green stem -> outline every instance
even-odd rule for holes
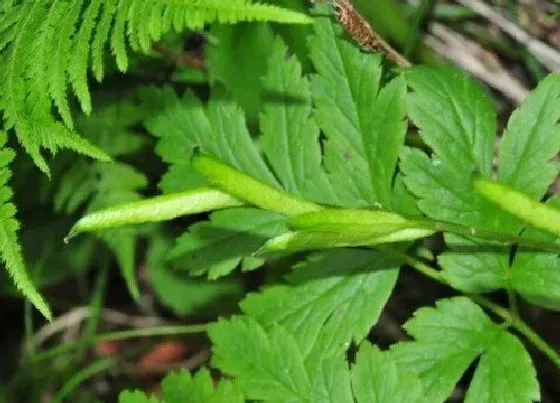
[[[76,349],[94,344],[103,341],[110,341],[144,337],[179,335],[199,333],[206,332],[208,324],[200,325],[165,326],[137,329],[122,331],[112,332],[98,335],[88,339],[83,339],[77,342],[60,345],[44,352],[37,353],[33,359],[36,362],[44,360]]]
[[[519,318],[516,318],[513,322],[513,327],[522,334],[540,351],[545,355],[560,369],[560,354],[556,351],[543,339],[528,325]]]
[[[450,223],[425,219],[416,219],[417,222],[429,229],[439,232],[446,232],[469,237],[476,237],[492,241],[504,242],[511,244],[518,244],[530,248],[549,251],[557,253],[560,251],[560,246],[554,243],[525,238],[502,233],[483,230],[472,227],[466,227],[461,225]]]
[[[110,358],[96,361],[87,367],[79,371],[67,381],[65,383],[52,399],[53,403],[61,403],[75,390],[86,381],[97,374],[103,372],[116,365],[118,359]]]
[[[512,319],[516,319],[520,318],[518,306],[517,296],[514,290],[508,285],[507,289],[506,287],[507,292],[509,305],[509,309]]]

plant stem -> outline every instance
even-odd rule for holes
[[[60,345],[44,352],[38,353],[33,357],[33,361],[38,362],[69,351],[94,344],[103,341],[110,341],[144,337],[192,334],[206,332],[208,324],[202,324],[200,325],[166,326],[130,330],[104,333],[88,339],[83,339],[77,342]]]
[[[540,351],[545,355],[560,369],[560,354],[556,351],[543,339],[528,325],[523,321],[519,318],[515,318],[513,322],[513,327],[522,334]]]

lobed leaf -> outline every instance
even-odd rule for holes
[[[406,368],[397,368],[396,362],[392,358],[390,353],[380,351],[377,346],[373,346],[366,341],[361,344],[356,357],[356,361],[351,370],[352,382],[352,388],[355,396],[358,403],[382,403],[390,401],[401,402],[408,402],[413,403],[426,401],[423,394],[422,385],[418,378]]]
[[[498,174],[499,182],[516,190],[520,191],[533,198],[538,199],[542,197],[550,184],[554,181],[560,171],[560,165],[552,159],[560,153],[560,73],[554,73],[545,78],[533,92],[526,98],[522,104],[511,116],[501,142]]]
[[[267,328],[279,323],[293,335],[302,353],[306,356],[314,349],[324,356],[345,352],[350,342],[358,343],[366,337],[370,329],[377,321],[396,283],[399,264],[381,253],[367,250],[339,249],[317,253],[309,256],[307,260],[296,265],[287,285],[278,285],[266,287],[263,292],[249,294],[240,304],[243,311]]]
[[[213,345],[213,351],[212,364],[228,375],[235,376],[237,383],[248,399],[254,400],[296,402],[312,402],[312,385],[304,365],[303,357],[292,335],[279,325],[274,325],[268,333],[253,319],[247,316],[237,316],[227,321],[222,319],[209,327],[208,333]]]
[[[176,269],[188,270],[193,275],[207,274],[211,280],[228,274],[232,271],[245,259],[251,258],[254,252],[269,238],[286,231],[286,221],[285,216],[276,213],[249,208],[240,207],[212,213],[210,221],[196,223],[178,238],[168,257],[173,260]],[[260,264],[250,267],[256,269]]]
[[[493,402],[507,396],[507,401],[518,402],[527,402],[539,400],[539,388],[535,371],[528,354],[518,339],[498,325],[492,322],[477,305],[465,296],[437,301],[435,308],[422,308],[415,313],[413,318],[405,324],[405,329],[416,341],[397,343],[390,348],[398,366],[412,371],[417,374],[423,386],[426,400],[432,402],[443,402],[451,393],[455,385],[466,370],[477,357],[481,358],[467,394],[467,401]]]
[[[261,132],[260,143],[266,157],[285,190],[313,201],[330,204],[336,202],[333,186],[322,167],[322,159],[319,141],[319,129],[311,114],[311,95],[309,81],[301,75],[301,65],[293,56],[286,60],[287,47],[278,38],[273,44],[264,83],[265,95],[263,112],[260,119]]]
[[[405,82],[398,78],[381,91],[381,59],[379,55],[367,54],[338,37],[333,26],[327,18],[319,17],[315,26],[315,35],[310,38],[309,47],[312,61],[318,73],[312,80],[313,96],[316,107],[316,118],[318,124],[327,137],[324,147],[324,164],[331,177],[331,181],[336,184],[335,191],[345,207],[375,206],[390,209],[390,194],[392,190],[392,181],[398,155],[403,144],[406,130],[405,115]]]

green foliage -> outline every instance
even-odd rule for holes
[[[250,208],[238,208],[212,213],[210,221],[197,223],[191,226],[190,230],[178,238],[176,244],[169,254],[169,258],[177,261],[176,267],[187,270],[196,275],[207,273],[211,280],[228,274],[232,271],[243,261],[243,269],[257,269],[263,262],[251,261],[252,254],[265,240],[286,231],[286,221],[284,216],[279,214]]]
[[[555,210],[548,220],[536,210],[548,208],[516,192],[513,198],[504,193],[503,185],[489,183],[481,178],[479,182],[492,191],[482,195],[472,179],[473,170],[477,170],[486,177],[490,175],[493,144],[495,140],[495,113],[487,96],[470,80],[456,72],[422,68],[412,70],[407,76],[415,92],[409,96],[409,115],[419,128],[422,139],[436,151],[431,158],[417,150],[407,149],[403,154],[401,167],[405,173],[405,183],[420,199],[418,206],[428,217],[465,225],[477,229],[517,235],[524,226],[523,220],[535,225],[531,217],[536,218],[551,228],[559,221],[553,218]],[[533,198],[541,198],[558,172],[558,167],[549,161],[560,150],[557,109],[549,109],[549,102],[544,102],[545,96],[553,106],[558,100],[559,74],[551,74],[511,117],[503,141],[506,146],[500,153],[498,177],[503,183],[527,192]],[[539,295],[538,300],[548,300],[547,306],[557,308],[553,285],[547,298],[542,295],[543,287],[535,281],[523,284],[515,277],[521,274],[515,259],[510,265],[510,246],[503,244],[447,234],[445,238],[451,249],[438,258],[450,283],[458,289],[470,292],[489,292],[502,287],[517,292],[516,287],[522,286],[521,296]],[[525,178],[529,175],[527,169],[514,167],[515,163],[546,173],[529,186]],[[551,269],[559,264],[557,255],[539,252]],[[549,278],[550,284],[557,284],[557,280]],[[454,112],[444,114],[443,107]],[[445,95],[443,103],[440,99],[440,94]],[[528,130],[535,134],[528,138]],[[517,156],[514,163],[512,154]],[[540,115],[543,119],[534,119]]]
[[[448,396],[463,373],[476,357],[481,356],[466,397],[466,402],[492,402],[500,399],[513,402],[528,402],[538,400],[540,396],[536,373],[532,365],[528,354],[519,340],[500,326],[492,322],[476,304],[464,297],[456,298],[438,301],[435,308],[421,308],[404,326],[408,333],[415,338],[415,341],[398,343],[392,347],[391,352],[398,365],[417,373],[423,385],[427,386],[424,391],[427,401],[442,401]]]
[[[135,268],[136,244],[139,235],[138,231],[127,228],[104,230],[102,225],[98,225],[96,211],[105,209],[115,204],[138,202],[141,198],[141,193],[147,185],[147,178],[132,165],[120,162],[108,163],[95,161],[91,162],[73,159],[65,164],[61,160],[61,166],[54,165],[57,171],[72,166],[69,170],[58,175],[59,182],[53,194],[53,199],[55,211],[73,214],[84,208],[93,215],[92,219],[76,223],[70,235],[80,231],[85,227],[91,230],[98,230],[97,235],[115,255],[132,296],[138,299],[139,291],[136,283]],[[113,158],[120,158],[138,152],[146,142],[130,128],[138,124],[144,111],[135,105],[125,96],[122,100],[115,100],[108,106],[95,111],[90,117],[79,119],[78,125],[93,141],[108,151]]]
[[[50,173],[46,161],[41,153],[41,147],[54,153],[61,148],[68,148],[101,160],[108,160],[107,154],[73,132],[73,122],[67,94],[68,84],[76,95],[83,111],[87,114],[91,113],[92,106],[87,80],[88,67],[91,59],[91,70],[97,80],[102,81],[104,74],[104,52],[108,42],[115,57],[118,69],[125,72],[128,68],[127,43],[134,51],[146,53],[150,51],[152,42],[159,41],[166,32],[202,28],[204,24],[213,22],[234,23],[240,21],[273,21],[285,23],[310,23],[310,19],[304,15],[274,6],[239,0],[225,2],[220,0],[203,1],[189,0],[171,3],[160,0],[151,0],[147,3],[134,0],[113,0],[104,2],[100,0],[67,2],[42,0],[28,1],[17,4],[7,5],[0,17],[0,33],[4,39],[0,43],[0,69],[2,73],[0,84],[0,108],[4,113],[4,129],[14,128],[20,142],[42,171]],[[64,123],[50,113],[53,103]]]
[[[504,288],[537,304],[557,310],[558,254],[523,248],[523,239],[541,241],[553,247],[557,238],[525,227],[524,222],[512,215],[499,206],[477,193],[472,177],[474,170],[488,178],[491,173],[497,121],[491,100],[476,83],[456,71],[416,68],[387,82],[383,75],[380,56],[364,54],[335,36],[336,28],[320,17],[309,45],[316,74],[309,81],[293,57],[283,61],[285,46],[276,39],[264,81],[265,88],[283,94],[282,99],[265,101],[260,119],[259,145],[278,181],[274,182],[242,165],[228,153],[198,138],[200,151],[212,157],[196,155],[184,165],[202,176],[198,179],[261,209],[289,216],[287,224],[297,232],[285,232],[267,242],[261,251],[284,249],[319,249],[336,246],[340,249],[312,254],[306,262],[295,265],[285,284],[269,285],[240,302],[243,315],[212,324],[208,332],[213,344],[212,366],[234,378],[245,399],[268,401],[444,401],[472,363],[479,359],[465,399],[471,402],[511,401],[528,402],[541,398],[535,370],[521,342],[502,325],[495,323],[466,296],[437,301],[435,308],[421,308],[404,327],[415,340],[397,343],[383,353],[364,340],[382,311],[394,287],[403,257],[398,248],[382,248],[378,251],[339,248],[346,245],[370,245],[377,242],[362,237],[384,234],[380,242],[415,239],[408,235],[398,239],[397,233],[417,229],[419,238],[444,228],[449,249],[438,258],[444,271],[430,275],[460,290],[479,293]],[[551,170],[550,159],[558,153],[557,134],[558,118],[542,97],[558,78],[552,74],[513,116],[504,142],[523,144],[527,151],[504,165],[526,164],[525,158],[539,152],[540,169]],[[210,223],[198,223],[178,241],[204,246],[224,238],[201,230],[220,226],[246,233],[242,214],[227,210],[215,214]],[[407,111],[425,143],[435,151],[432,155],[403,146],[406,127],[404,119]],[[212,273],[222,267],[204,254],[192,264]],[[510,246],[498,236],[520,236],[521,245],[510,260]],[[523,169],[507,167],[511,171],[503,181],[509,185],[520,183]],[[351,342],[360,346],[353,366],[343,359]],[[550,135],[546,154],[534,145],[541,131]],[[543,109],[544,122],[517,117]],[[530,122],[537,126],[529,143],[521,126]],[[554,176],[540,179],[538,198],[542,197]],[[497,234],[494,241],[476,237],[480,232]],[[425,214],[418,222],[397,214],[412,215]],[[216,256],[231,270],[233,266],[220,252]],[[320,203],[363,210],[324,208]],[[402,173],[395,175],[399,154]],[[191,152],[195,147],[192,140],[184,143]],[[407,188],[417,197],[418,211]],[[170,139],[178,135],[169,130],[164,135]],[[247,253],[255,247],[246,241]],[[326,136],[320,145],[319,130]],[[245,254],[236,254],[236,265]],[[553,104],[558,96],[549,91]]]
[[[12,195],[12,190],[8,187],[8,182],[11,176],[11,172],[8,166],[14,157],[14,152],[9,148],[5,147],[6,139],[6,133],[0,133],[0,241],[0,257],[5,266],[5,268],[19,291],[49,320],[53,317],[50,308],[38,292],[30,279],[26,269],[18,240],[18,235],[19,223],[15,217],[16,210],[14,205],[11,201]]]
[[[180,371],[168,374],[162,381],[163,398],[165,403],[178,403],[187,401],[194,403],[219,403],[223,402],[240,403],[244,402],[243,396],[236,384],[226,380],[222,380],[215,389],[213,381],[208,370],[203,370],[192,376],[187,370]],[[161,401],[157,398],[152,396],[149,397],[139,391],[123,391],[119,397],[119,403],[157,403]]]
[[[169,243],[162,237],[157,237],[152,242],[146,263],[148,267],[150,280],[156,294],[161,301],[178,315],[186,317],[191,314],[205,312],[224,312],[224,307],[233,307],[242,296],[242,284],[238,278],[229,277],[218,281],[211,282],[193,278],[184,275],[180,271],[174,270],[166,262],[166,255],[169,251]]]
[[[132,297],[139,298],[134,263],[139,236],[148,238],[147,271],[155,296],[179,317],[229,315],[207,325],[166,329],[167,334],[205,328],[212,345],[211,369],[168,374],[163,380],[161,398],[138,391],[121,392],[120,403],[253,401],[288,402],[444,402],[459,382],[467,386],[465,402],[531,402],[541,399],[537,375],[530,356],[514,331],[519,332],[560,367],[560,356],[522,321],[516,295],[544,308],[560,310],[560,265],[556,196],[541,204],[559,169],[551,160],[560,152],[559,74],[551,74],[509,119],[495,176],[493,167],[497,120],[492,100],[476,82],[455,70],[420,67],[389,72],[380,54],[365,53],[351,43],[327,14],[329,7],[320,7],[308,42],[309,64],[305,69],[270,25],[210,28],[216,42],[210,52],[210,91],[170,86],[142,88],[138,104],[130,99],[110,100],[88,118],[77,120],[76,128],[116,163],[59,158],[52,164],[58,181],[50,189],[55,210],[67,214],[86,213],[72,228],[68,238],[91,230],[114,252]],[[61,127],[73,128],[66,93],[68,81],[86,113],[92,108],[86,81],[89,55],[98,80],[103,75],[102,52],[108,39],[120,70],[127,68],[126,44],[143,53],[170,28],[201,27],[205,21],[271,20],[307,22],[301,15],[239,0],[230,4],[216,1],[174,3],[94,0],[89,2],[40,2],[7,7],[0,30],[8,35],[0,47],[6,49],[6,60],[30,54],[28,29],[34,26],[45,44],[61,36],[54,54],[65,56],[53,63],[53,78],[40,83],[44,88],[36,110],[49,110],[48,117]],[[383,351],[371,343],[370,331],[378,322],[392,294],[404,265],[467,295],[437,300],[434,306],[420,307],[404,327],[411,340],[396,342]],[[31,301],[38,296],[27,279],[15,239],[17,227],[9,189],[4,185],[7,229],[1,257]],[[28,60],[7,88],[35,106],[33,84],[44,71]],[[148,140],[137,135],[142,125],[156,140],[155,152],[168,168],[158,184],[162,194],[145,200],[150,178],[160,174],[153,157],[145,159]],[[58,396],[66,396],[91,375],[111,367],[117,358],[98,360],[66,381]],[[444,251],[433,258],[431,250],[415,258],[423,246],[412,242],[443,231]],[[424,149],[404,146],[409,119],[418,129]],[[136,227],[128,224],[160,222],[202,213],[172,227]],[[510,309],[499,306],[481,294],[505,289]],[[6,109],[7,128],[15,127],[21,143],[28,148],[17,125],[23,109],[15,107],[18,117]],[[244,272],[266,267],[264,278],[233,273],[238,266]],[[5,150],[4,182],[8,179],[11,154]],[[54,104],[67,127],[49,114]],[[42,142],[36,142],[35,162],[40,164]],[[146,328],[130,334],[163,334]],[[24,30],[16,21],[26,9]],[[60,30],[50,27],[59,18]],[[75,51],[75,59],[66,56],[69,50]],[[527,245],[545,245],[545,251]]]

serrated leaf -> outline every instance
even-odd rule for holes
[[[454,287],[462,291],[479,293],[488,292],[502,288],[506,288],[509,284],[510,271],[509,262],[509,245],[494,243],[477,239],[445,234],[445,240],[448,247],[447,251],[438,257],[438,262],[443,269],[443,275],[450,283]]]
[[[521,222],[478,195],[474,191],[471,179],[472,173],[471,168],[464,167],[463,173],[458,173],[459,168],[455,163],[447,162],[435,155],[430,158],[420,150],[412,149],[405,149],[401,155],[401,168],[405,174],[405,183],[409,190],[420,199],[418,203],[419,209],[431,218],[484,230],[502,233],[515,233],[520,230],[522,226]]]
[[[405,78],[415,92],[409,94],[407,102],[409,115],[419,129],[424,142],[434,150],[440,159],[452,169],[457,176],[462,176],[467,172],[477,169],[486,175],[490,175],[496,130],[496,113],[491,100],[478,84],[456,69],[438,69],[421,67],[408,70]]]
[[[235,208],[213,213],[209,222],[200,222],[190,227],[188,231],[178,238],[175,246],[171,251],[169,256],[175,263],[175,267],[186,270],[195,275],[207,274],[211,280],[228,274],[236,268],[244,257],[249,257],[268,239],[286,231],[286,220],[285,216],[275,213],[249,208]]]
[[[376,322],[396,282],[399,264],[378,252],[360,250],[340,249],[311,255],[307,261],[295,266],[293,275],[289,279],[291,284],[267,287],[262,293],[250,294],[241,304],[242,310],[256,319],[268,328],[277,322],[293,334],[303,354],[308,355],[313,348],[321,352],[326,356],[344,351],[352,341],[359,342],[366,337],[370,329]]]
[[[200,147],[202,151],[222,160],[236,168],[261,180],[265,183],[276,186],[276,180],[267,168],[251,138],[245,124],[245,119],[241,110],[224,94],[216,92],[206,108],[194,94],[187,92],[180,100],[169,88],[161,91],[152,90],[144,93],[143,97],[149,105],[153,104],[157,112],[144,123],[151,133],[160,138],[156,151],[166,162],[171,163],[172,167],[181,166],[190,168],[190,157],[196,147]],[[201,178],[190,174],[186,181],[183,177],[174,179],[167,176],[166,180],[175,182],[184,181],[185,185],[184,190],[191,189],[203,182]],[[184,173],[185,169],[178,169],[177,173]]]
[[[313,78],[313,96],[316,106],[316,119],[327,138],[324,155],[326,169],[330,173],[332,182],[337,184],[336,191],[345,206],[358,207],[373,205],[390,208],[390,199],[388,195],[392,188],[392,180],[398,155],[402,146],[406,129],[404,118],[404,100],[405,86],[402,79],[397,79],[380,92],[381,56],[362,53],[359,49],[337,37],[334,27],[326,17],[316,19],[315,34],[309,41],[312,62],[319,74]]]
[[[276,402],[316,402],[349,403],[353,402],[351,392],[348,365],[342,352],[328,356],[316,349],[305,361],[292,335],[281,326],[275,324],[265,330],[250,316],[235,317],[228,321],[221,320],[210,327],[209,334],[214,346],[213,350],[214,354],[212,364],[227,374],[235,376],[235,382],[244,393],[247,399]]]
[[[301,67],[298,61],[293,57],[286,60],[287,47],[278,38],[273,44],[272,53],[268,61],[268,69],[264,81],[265,94],[264,99],[265,104],[260,120],[261,134],[260,143],[267,158],[282,184],[284,189],[291,193],[297,194],[310,200],[334,205],[335,196],[332,186],[321,166],[322,157],[319,142],[319,129],[311,115],[311,97],[308,79],[302,77]]]
[[[212,364],[228,375],[236,377],[236,381],[248,399],[255,400],[293,402],[313,402],[312,395],[311,382],[304,366],[303,357],[292,335],[279,325],[275,325],[267,333],[252,317],[238,316],[227,321],[221,320],[209,326],[208,333],[213,345],[213,351]]]
[[[559,173],[560,167],[558,163],[551,160],[560,153],[560,73],[553,73],[541,82],[537,88],[526,98],[522,104],[511,116],[501,142],[498,176],[500,182],[536,199],[541,198]]]
[[[516,337],[506,332],[500,332],[493,341],[492,345],[488,348],[482,356],[476,370],[465,399],[465,403],[494,402],[499,401],[517,403],[540,401],[540,392],[535,369],[528,354],[523,345]]]
[[[356,359],[351,371],[353,393],[358,403],[374,403],[397,402],[417,403],[424,402],[423,392],[421,383],[416,376],[405,368],[398,368],[390,353],[380,351],[377,346],[373,346],[365,340],[360,346]]]
[[[391,347],[391,353],[399,367],[404,367],[416,373],[422,383],[426,400],[430,402],[443,402],[451,393],[455,385],[465,371],[477,357],[481,355],[481,362],[472,382],[473,392],[466,392],[483,400],[472,400],[480,402],[494,402],[502,396],[512,396],[514,402],[525,402],[539,399],[539,391],[534,369],[526,352],[517,338],[489,319],[480,308],[466,297],[456,297],[437,301],[435,308],[427,307],[419,309],[411,320],[405,324],[405,329],[416,341],[397,343]],[[509,388],[504,382],[493,379],[482,380],[489,372],[505,379],[520,378],[514,397],[510,390],[502,390],[503,387]],[[509,349],[513,359],[506,364],[495,362],[503,359],[504,355],[497,353],[501,350],[505,355]]]
[[[210,32],[217,42],[208,47],[208,60],[210,77],[213,82],[220,81],[229,89],[238,103],[244,110],[250,121],[256,121],[260,110],[263,92],[263,84],[261,78],[266,74],[267,61],[274,42],[274,37],[270,25],[261,23],[257,24],[240,23],[233,26],[227,25],[214,25]]]
[[[242,394],[234,383],[228,380],[222,379],[214,388],[214,381],[207,369],[202,369],[193,376],[186,370],[182,370],[178,372],[171,372],[163,379],[162,384],[163,396],[166,403],[180,403],[184,402],[195,403],[219,403],[227,401],[233,403],[241,403],[246,402]]]
[[[139,391],[123,391],[119,396],[119,403],[181,403],[185,402],[194,403],[221,403],[226,401],[233,403],[242,403],[246,401],[236,384],[228,380],[221,380],[214,388],[214,381],[211,376],[210,372],[206,369],[200,369],[193,377],[187,370],[183,370],[175,372],[169,372],[161,382],[162,395],[163,401],[154,396],[149,396]]]
[[[350,379],[349,366],[344,353],[338,353],[331,355],[325,355],[319,349],[312,352],[305,360],[305,365],[310,377],[312,388],[312,392],[311,401],[316,402],[343,403],[354,403],[351,387]]]

